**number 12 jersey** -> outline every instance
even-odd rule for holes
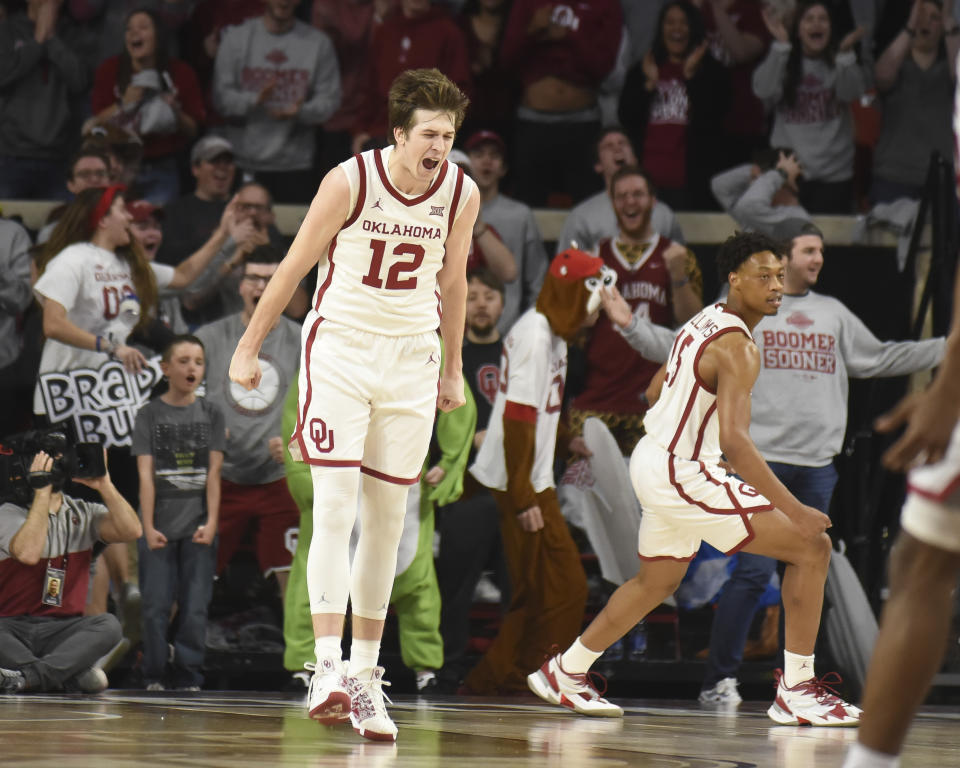
[[[320,266],[313,304],[314,313],[326,319],[362,331],[391,336],[415,335],[437,329],[440,317],[440,296],[436,276],[444,261],[446,239],[476,185],[456,164],[443,161],[428,189],[418,196],[411,197],[399,191],[389,176],[389,159],[395,148],[366,151],[340,164],[350,184],[350,215],[330,244],[326,263]]]

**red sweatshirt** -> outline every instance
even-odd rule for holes
[[[549,0],[514,0],[501,47],[501,63],[506,70],[515,72],[525,86],[548,76],[553,76],[582,87],[595,89],[613,68],[620,44],[623,23],[620,3],[616,0],[583,0],[566,3]],[[560,40],[544,40],[540,34],[530,35],[527,30],[536,10],[542,6],[553,6],[552,22],[566,29],[566,35]]]
[[[444,8],[431,8],[426,14],[409,20],[398,10],[393,11],[374,32],[367,62],[367,85],[364,104],[354,130],[354,134],[364,132],[374,136],[385,136],[388,130],[387,99],[390,86],[397,75],[407,69],[436,67],[469,95],[471,80],[465,37]]]

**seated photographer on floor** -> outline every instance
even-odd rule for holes
[[[3,452],[8,471],[0,479],[0,595],[0,693],[60,691],[96,693],[108,687],[107,677],[97,662],[121,641],[122,631],[117,618],[110,614],[83,617],[88,588],[92,550],[95,542],[127,542],[139,538],[142,528],[135,512],[113,485],[104,462],[94,461],[78,467],[76,448],[67,449],[65,437],[48,434],[4,441]],[[60,489],[70,478],[99,492],[104,504],[88,502],[65,495]],[[58,437],[64,444],[60,452],[51,447]],[[57,456],[54,461],[38,444]]]

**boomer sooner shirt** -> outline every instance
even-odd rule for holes
[[[837,299],[809,291],[798,296],[784,294],[778,315],[765,317],[754,329],[754,338],[760,350],[762,367],[752,394],[751,437],[765,459],[801,466],[825,466],[840,452],[846,427],[849,379],[904,375],[933,367],[944,355],[944,338],[915,341],[879,341],[856,315]]]
[[[659,398],[646,414],[644,424],[647,434],[669,453],[687,460],[716,463],[721,455],[715,390],[711,388],[700,377],[696,366],[706,346],[725,333],[742,333],[750,339],[749,330],[740,316],[727,310],[725,305],[718,303],[705,308],[682,327],[675,340],[666,367],[666,373]]]
[[[389,161],[393,147],[381,150],[370,150],[339,164],[350,185],[350,215],[329,246],[326,263],[320,266],[313,306],[304,324],[305,333],[314,333],[318,320],[325,319],[359,330],[389,336],[417,335],[438,329],[440,315],[440,296],[436,276],[443,264],[446,239],[476,184],[455,165],[447,161],[442,163],[428,189],[418,196],[410,197],[397,190],[389,174]]]
[[[508,402],[533,407],[537,411],[534,460],[530,480],[536,493],[554,487],[553,466],[557,429],[561,411],[567,366],[567,346],[563,338],[554,334],[545,315],[532,308],[522,315],[504,341],[500,374],[500,389],[496,396],[487,429],[487,434],[470,472],[483,486],[502,491],[507,490],[507,472],[505,461],[503,421]]]

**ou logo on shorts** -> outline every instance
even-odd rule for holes
[[[334,449],[334,434],[332,429],[328,429],[326,424],[321,418],[315,418],[310,421],[309,427],[310,435],[319,453],[328,453]]]

